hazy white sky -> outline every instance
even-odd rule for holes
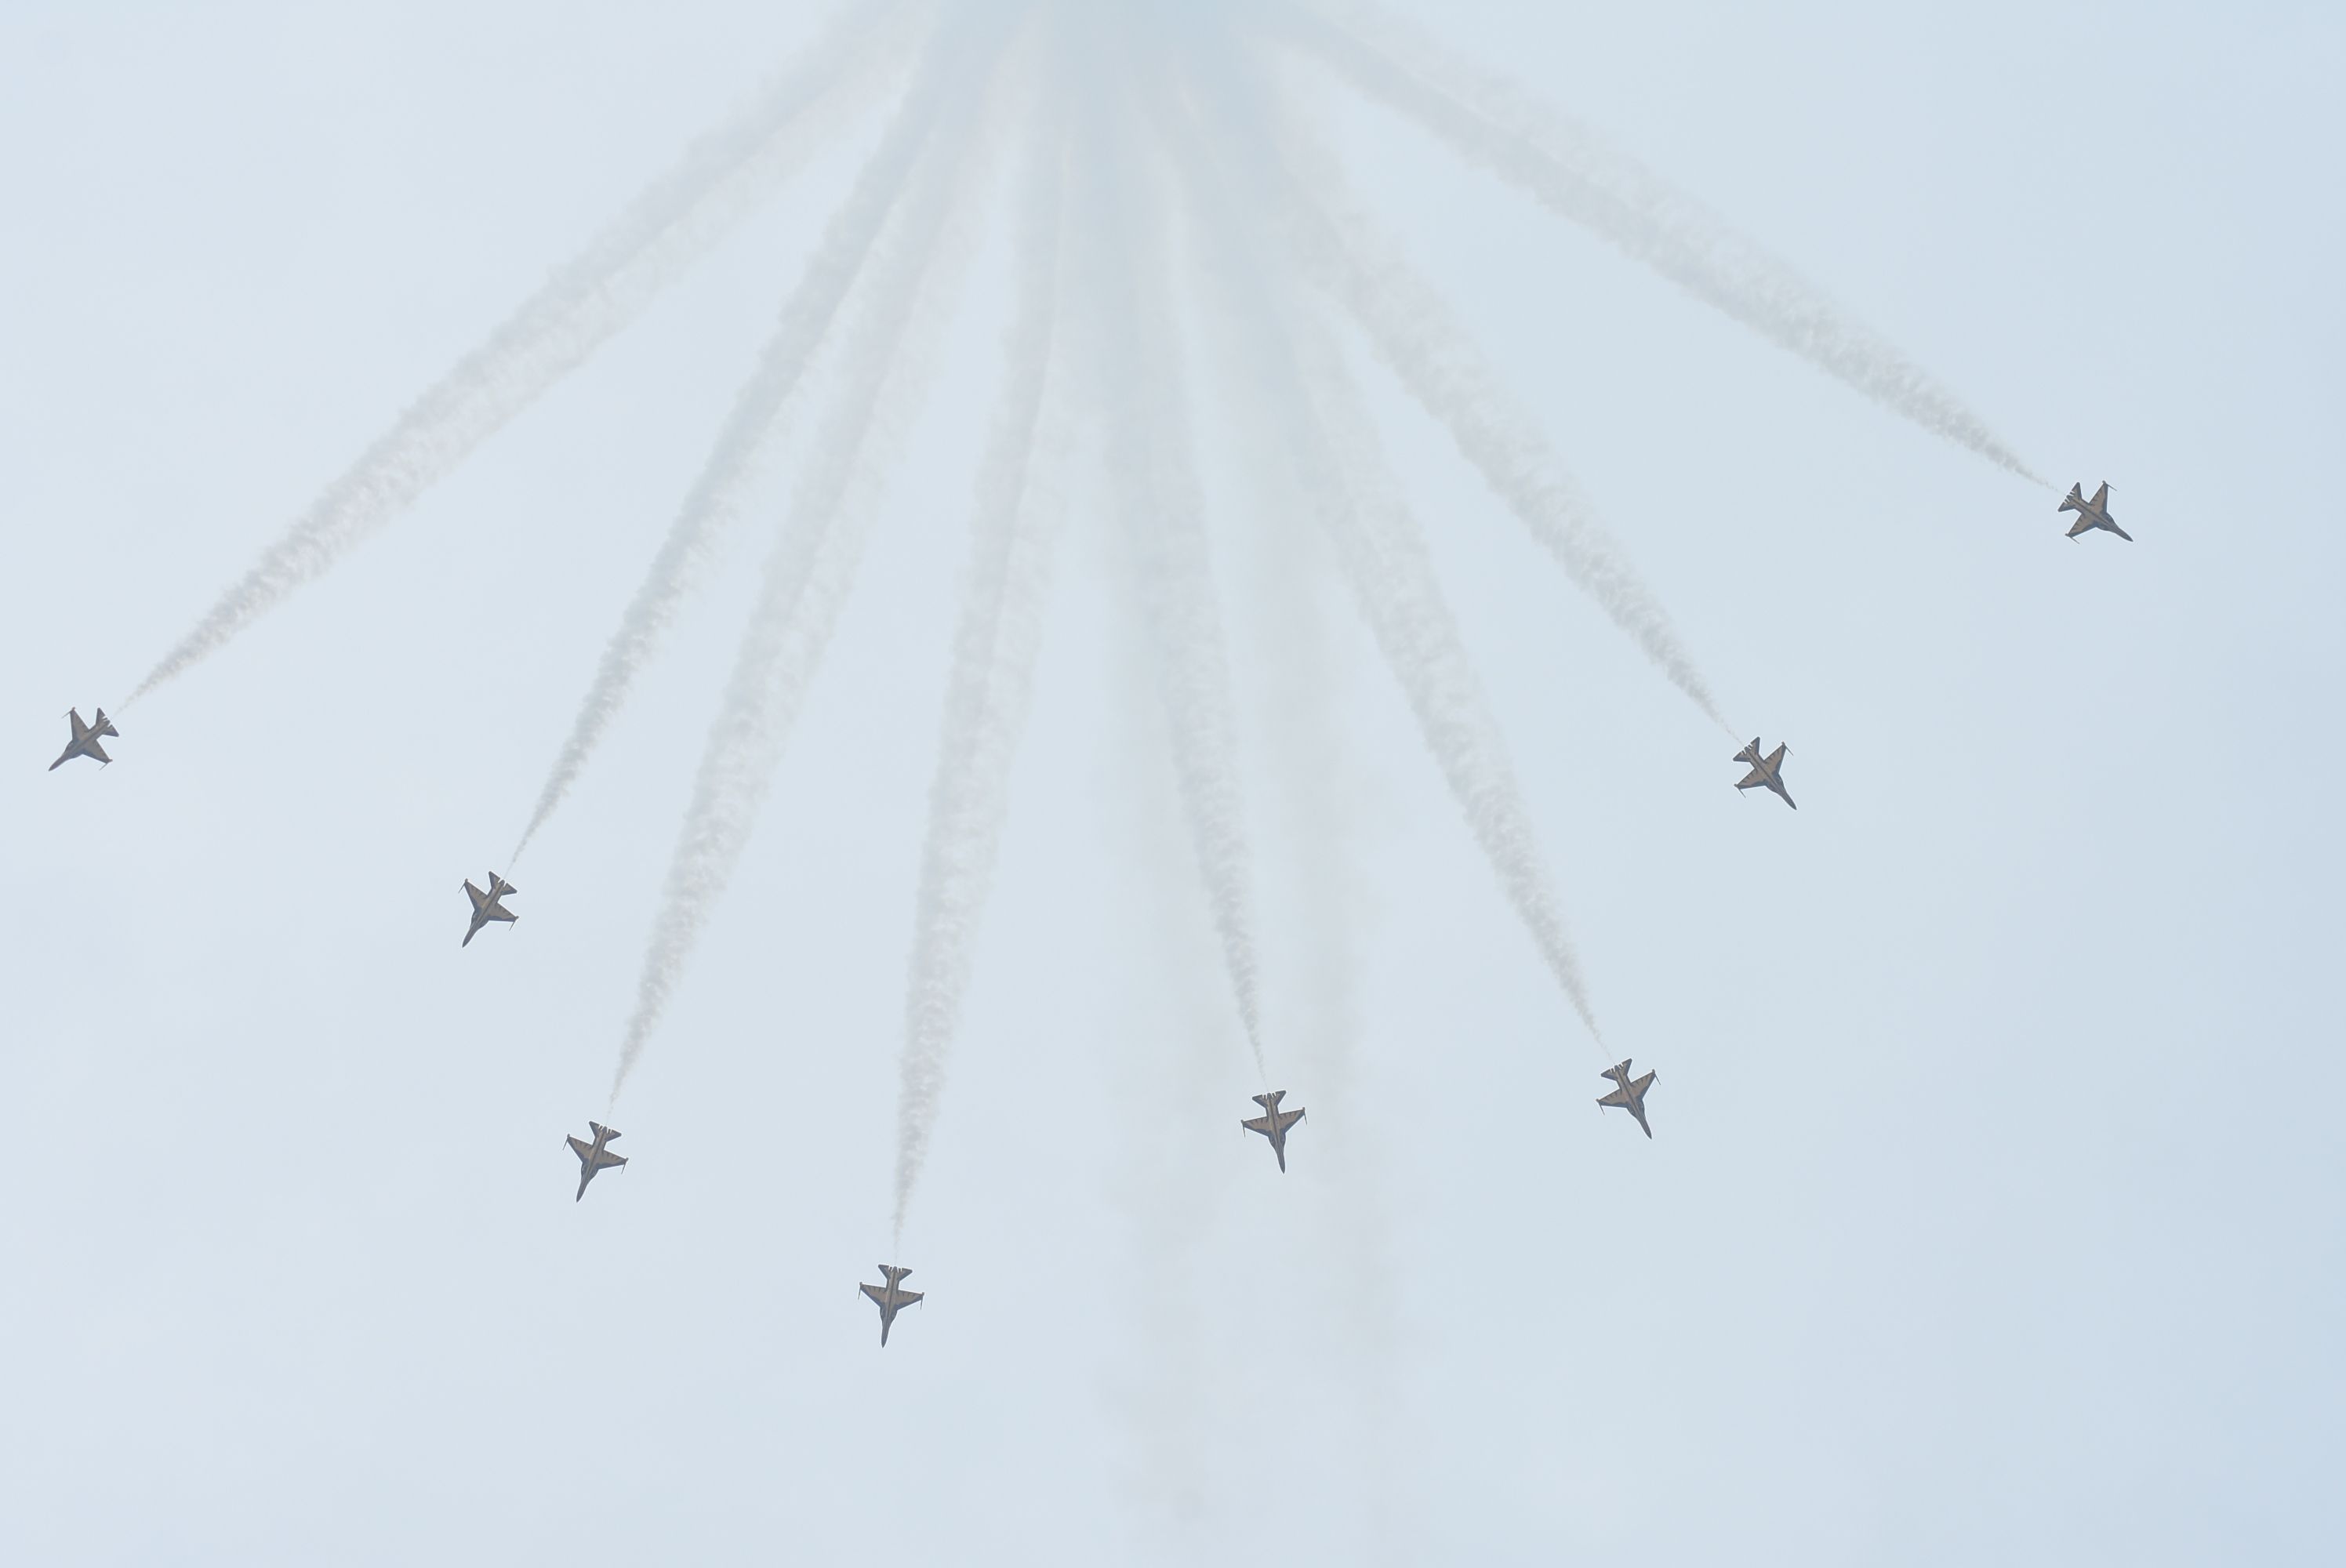
[[[1592,1104],[1599,1059],[1515,920],[1332,577],[1292,592],[1259,507],[1213,517],[1239,684],[1262,935],[1266,1052],[1311,1119],[1283,1176],[1241,1135],[1256,1085],[1165,765],[1144,645],[1097,492],[1076,484],[1013,806],[927,1176],[900,1257],[929,1299],[882,1350],[855,1288],[886,1253],[912,890],[1007,291],[1001,212],[760,830],[614,1117],[634,1163],[581,1202],[562,1136],[599,1115],[678,824],[791,464],[515,880],[521,921],[460,949],[460,883],[503,856],[528,811],[602,646],[882,115],[857,118],[802,178],[578,373],[392,528],[223,651],[121,716],[116,764],[42,771],[65,739],[59,715],[113,703],[402,407],[809,33],[819,11],[689,0],[667,5],[20,4],[0,11],[0,1554],[11,1562],[2331,1562],[2346,1454],[2337,187],[2346,22],[2332,6],[1544,6],[1473,0],[1418,11],[1464,54],[1516,73],[1799,265],[1943,379],[2061,487],[2111,483],[2135,543],[2061,537],[2054,493],[1894,419],[1309,71],[1298,97],[1603,508],[1742,730],[1789,739],[1798,812],[1737,796],[1726,741],[1535,547],[1391,384],[1373,380],[1387,452],[1425,524],[1618,1048],[1658,1070],[1654,1140]]]

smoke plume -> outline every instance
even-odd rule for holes
[[[1948,390],[1873,331],[1843,314],[1809,280],[1690,197],[1524,88],[1460,59],[1427,35],[1365,0],[1311,0],[1276,9],[1277,32],[1332,68],[1359,90],[1420,123],[1471,161],[1488,168],[1736,320],[1924,429],[2029,480],[2044,483]]]
[[[322,574],[408,505],[645,309],[656,294],[740,220],[761,195],[811,152],[830,122],[815,112],[856,102],[878,78],[915,5],[892,1],[843,14],[821,39],[726,125],[694,143],[676,167],[640,195],[586,252],[560,270],[487,340],[422,395],[342,476],[332,483],[147,676],[130,696],[135,700],[222,647],[259,616]]]
[[[1019,298],[992,441],[976,484],[971,551],[953,658],[914,920],[901,1073],[894,1228],[900,1242],[906,1211],[927,1153],[943,1089],[945,1058],[957,1029],[972,962],[975,928],[988,892],[1007,803],[1008,774],[1025,714],[1049,577],[1056,516],[1049,497],[1037,495],[1035,469],[1055,340],[1060,191],[1065,145],[1055,120],[1036,131],[1022,230]]]
[[[515,860],[559,806],[694,586],[709,569],[743,501],[775,448],[807,369],[824,341],[852,286],[862,272],[876,237],[902,194],[908,172],[933,134],[965,135],[971,95],[946,93],[945,81],[972,68],[962,29],[943,33],[797,283],[752,375],[740,391],[709,458],[605,650],[599,667],[514,853]],[[949,99],[964,112],[952,124],[939,127],[938,112]]]
[[[1348,199],[1336,166],[1299,137],[1289,136],[1284,164],[1289,231],[1309,271],[1358,321],[1382,359],[1425,410],[1449,431],[1462,453],[1569,575],[1704,714],[1728,730],[1708,685],[1661,606],[1531,423],[1500,387],[1435,290]]]
[[[1229,307],[1218,315],[1250,357],[1250,372],[1236,378],[1291,455],[1300,492],[1309,499],[1334,545],[1372,635],[1396,677],[1471,829],[1567,1000],[1601,1045],[1602,1039],[1579,962],[1497,727],[1489,713],[1416,524],[1405,508],[1335,347],[1306,313],[1271,293],[1273,274],[1245,244],[1279,204],[1264,188],[1260,160],[1240,166],[1234,152],[1216,164],[1193,152],[1187,160],[1191,188],[1208,215],[1196,229],[1220,243],[1205,260]]]
[[[638,1003],[625,1031],[611,1094],[616,1100],[665,1008],[698,937],[737,864],[852,579],[890,469],[898,458],[930,375],[949,288],[927,281],[941,259],[955,280],[972,248],[961,230],[974,216],[969,204],[983,182],[964,173],[973,156],[991,147],[992,122],[983,119],[974,137],[936,142],[924,158],[889,231],[841,363],[835,402],[811,453],[766,567],[761,588],[703,756],[639,978]],[[958,90],[982,93],[990,74],[973,68]]]
[[[1158,654],[1159,694],[1168,723],[1180,793],[1239,1016],[1259,1071],[1267,1075],[1260,1034],[1250,863],[1229,667],[1197,478],[1192,464],[1181,367],[1171,337],[1171,300],[1162,277],[1163,237],[1153,227],[1152,170],[1129,142],[1130,127],[1112,110],[1096,117],[1078,140],[1088,213],[1096,235],[1091,327],[1100,353],[1096,374],[1103,407],[1107,468],[1137,568],[1144,618]]]

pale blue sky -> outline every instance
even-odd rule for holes
[[[992,243],[758,836],[614,1122],[635,1160],[576,1206],[563,1144],[600,1114],[638,960],[780,484],[573,798],[515,871],[521,921],[461,951],[462,880],[510,845],[609,631],[803,255],[871,140],[870,114],[643,320],[334,573],[123,717],[116,766],[41,771],[64,741],[58,715],[114,703],[324,482],[810,29],[801,5],[30,4],[0,14],[0,1557],[50,1563],[831,1562],[2327,1563],[2346,1451],[2337,994],[2344,18],[2331,6],[1535,6],[1481,0],[1418,8],[1459,50],[1504,66],[1711,204],[1942,377],[2049,478],[2111,483],[2136,542],[2075,542],[2052,493],[1935,442],[1456,160],[1438,144],[1304,75],[1302,101],[1443,287],[1666,603],[1740,731],[1789,739],[1798,811],[1736,795],[1726,740],[1656,675],[1489,496],[1445,436],[1374,381],[1389,453],[1430,534],[1617,1046],[1660,1076],[1654,1140],[1592,1105],[1597,1058],[1496,889],[1369,640],[1339,592],[1325,610],[1324,687],[1298,664],[1312,617],[1264,588],[1249,511],[1217,514],[1248,742],[1270,1053],[1312,1111],[1280,1178],[1258,1140],[1241,1138],[1253,1087],[1164,765],[1113,531],[1077,485],[1012,813],[925,1186],[900,1260],[931,1293],[882,1350],[854,1288],[887,1249],[907,940],[973,471],[995,387],[1003,259]],[[1320,719],[1334,795],[1297,804],[1299,712]]]

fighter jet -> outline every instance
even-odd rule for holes
[[[1750,771],[1735,786],[1740,790],[1762,786],[1785,799],[1788,805],[1797,809],[1780,778],[1780,769],[1789,748],[1782,743],[1763,759],[1760,751],[1760,738],[1756,738],[1734,757],[1733,760],[1747,761],[1751,765]]]
[[[1630,1059],[1625,1059],[1616,1066],[1604,1070],[1600,1075],[1615,1081],[1618,1087],[1596,1100],[1599,1106],[1617,1106],[1628,1110],[1649,1139],[1653,1136],[1646,1117],[1644,1103],[1646,1095],[1658,1074],[1652,1071],[1633,1080],[1629,1077]]]
[[[2074,485],[2056,511],[2079,513],[2078,520],[2069,528],[2066,536],[2073,539],[2090,529],[2098,528],[2112,532],[2132,543],[2132,537],[2116,524],[2107,508],[2108,483],[2103,482],[2091,500],[2083,499],[2081,483]]]
[[[881,1343],[884,1348],[895,1315],[903,1308],[923,1300],[923,1293],[902,1289],[901,1282],[912,1271],[908,1268],[883,1264],[878,1266],[884,1278],[884,1284],[860,1283],[859,1289],[878,1306],[881,1315]]]
[[[86,725],[76,708],[69,711],[72,736],[69,743],[51,767],[52,771],[76,756],[92,757],[103,765],[110,763],[111,759],[99,743],[102,737],[118,737],[118,732],[101,708],[96,711],[95,725]]]
[[[493,872],[490,890],[484,892],[467,880],[462,884],[472,904],[471,924],[460,946],[468,945],[473,937],[488,923],[494,921],[512,922],[518,918],[500,902],[504,895],[518,892],[515,888]]]
[[[1253,1100],[1264,1108],[1264,1115],[1241,1121],[1244,1129],[1262,1134],[1268,1138],[1277,1156],[1280,1172],[1285,1171],[1284,1146],[1288,1134],[1292,1125],[1305,1117],[1305,1110],[1281,1111],[1279,1106],[1287,1091],[1282,1090],[1252,1096]]]
[[[599,1170],[615,1166],[625,1167],[627,1157],[616,1155],[607,1148],[608,1143],[621,1135],[617,1132],[590,1121],[589,1125],[594,1136],[591,1144],[574,1135],[566,1138],[569,1147],[577,1156],[582,1166],[582,1173],[575,1202],[582,1198],[588,1184]]]

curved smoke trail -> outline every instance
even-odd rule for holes
[[[648,661],[739,514],[742,501],[778,443],[786,414],[904,186],[910,169],[935,128],[945,78],[968,69],[959,30],[947,30],[932,44],[930,54],[794,288],[752,375],[741,389],[712,450],[605,651],[600,665],[508,865],[557,809],[607,728],[624,706],[638,674]]]
[[[1290,456],[1300,493],[1309,499],[1338,553],[1361,609],[1474,835],[1569,1003],[1599,1044],[1604,1044],[1583,972],[1498,727],[1491,716],[1420,532],[1385,464],[1373,430],[1334,346],[1303,311],[1270,293],[1272,272],[1247,249],[1244,237],[1265,227],[1246,219],[1275,211],[1279,200],[1261,188],[1266,173],[1259,158],[1239,165],[1232,154],[1209,166],[1201,153],[1185,148],[1184,168],[1205,217],[1195,229],[1219,246],[1209,266],[1228,309],[1208,314],[1223,322],[1250,368],[1238,382]],[[1234,214],[1230,203],[1242,196],[1248,209]]]
[[[1171,300],[1161,275],[1164,238],[1146,224],[1135,199],[1151,173],[1108,107],[1077,138],[1086,208],[1100,233],[1101,252],[1089,258],[1099,394],[1105,406],[1107,468],[1138,571],[1138,587],[1157,661],[1180,794],[1240,1019],[1258,1068],[1267,1074],[1261,1041],[1250,863],[1229,667],[1181,387],[1181,368],[1172,335]]]
[[[1020,243],[1020,295],[993,438],[976,483],[971,555],[954,647],[915,913],[902,1060],[893,1227],[898,1237],[929,1147],[942,1095],[946,1054],[955,1034],[972,964],[974,940],[998,851],[1013,757],[1026,712],[1057,520],[1047,497],[1037,496],[1035,469],[1055,342],[1061,179],[1065,146],[1055,123],[1037,128]]]
[[[1424,409],[1448,429],[1460,450],[1569,575],[1706,716],[1730,732],[1706,682],[1655,596],[1637,575],[1586,498],[1560,467],[1533,423],[1517,411],[1435,291],[1350,199],[1336,165],[1299,136],[1289,135],[1280,159],[1288,230],[1313,277],[1357,320],[1382,358]]]
[[[1583,973],[1498,727],[1490,716],[1422,536],[1384,466],[1372,429],[1332,346],[1309,338],[1310,325],[1299,321],[1294,329],[1313,426],[1299,433],[1314,471],[1311,483],[1373,634],[1401,685],[1464,815],[1548,966],[1591,1034],[1603,1043]]]
[[[560,270],[484,342],[423,394],[342,475],[332,483],[147,676],[130,696],[133,701],[222,647],[258,616],[331,568],[642,311],[663,288],[745,217],[759,198],[809,154],[827,122],[815,112],[828,107],[843,110],[876,83],[905,24],[923,6],[892,0],[843,13],[820,41],[727,124],[694,143],[675,168],[642,193],[586,251]]]
[[[741,854],[852,581],[889,472],[901,452],[933,366],[948,288],[929,279],[941,260],[954,281],[973,248],[962,233],[979,181],[963,177],[971,161],[991,150],[993,127],[982,113],[972,133],[937,137],[886,237],[857,324],[842,355],[836,403],[814,443],[764,572],[763,584],[701,761],[640,974],[637,1004],[626,1027],[611,1090],[615,1100],[638,1061],[679,978],[688,954]],[[993,52],[973,49],[956,90],[981,103],[989,91]]]
[[[1733,318],[1916,424],[2035,483],[2044,483],[1952,392],[1875,331],[1842,313],[1807,279],[1686,193],[1512,81],[1483,72],[1381,6],[1357,0],[1307,0],[1277,5],[1270,14],[1275,33],[1317,57],[1362,92],[1419,123],[1470,160],[1495,173]]]

